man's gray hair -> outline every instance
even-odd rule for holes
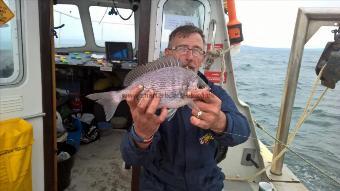
[[[168,48],[172,48],[171,45],[172,40],[176,37],[180,37],[185,38],[192,34],[196,33],[200,35],[202,39],[204,44],[205,44],[205,37],[202,30],[199,28],[191,24],[186,24],[188,25],[183,25],[178,27],[173,31],[171,33],[169,37],[169,39]]]

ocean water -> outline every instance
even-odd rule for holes
[[[261,48],[242,46],[240,53],[232,57],[239,97],[249,105],[250,105],[252,113],[256,120],[266,128],[272,135],[276,136],[276,130],[280,109],[282,95],[289,57],[290,49],[283,49]],[[334,90],[329,89],[323,99],[310,117],[305,121],[291,146],[291,148],[303,157],[320,168],[339,181],[340,180],[340,84],[339,82]],[[290,125],[290,129],[294,128],[295,124],[302,113],[308,99],[314,79],[316,78],[315,69],[316,64],[323,50],[321,49],[305,49],[303,56],[298,85],[293,110],[292,121]],[[336,191],[340,190],[340,185],[336,184],[309,165],[300,159],[292,153],[288,152],[285,156],[285,162],[289,167],[305,185],[310,191]],[[273,145],[274,141],[259,129],[257,130],[258,138],[268,145]],[[317,89],[317,97],[325,87],[321,86]]]

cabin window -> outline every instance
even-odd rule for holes
[[[187,24],[192,24],[200,28],[204,31],[204,25],[205,15],[206,9],[204,4],[200,1],[191,1],[173,0],[169,0],[164,3],[163,8],[163,14],[161,44],[161,54],[168,45],[168,39],[170,34],[176,27]]]
[[[0,86],[8,85],[12,85],[18,83],[22,79],[23,73],[22,51],[21,36],[20,9],[20,4],[18,0],[4,0],[4,2],[14,14],[14,16],[11,20],[4,24],[0,26]]]
[[[118,8],[115,10],[110,7],[90,6],[90,12],[91,20],[94,34],[95,42],[98,46],[103,47],[105,46],[105,41],[124,42],[131,42],[134,48],[135,46],[135,31],[134,14],[131,9]]]
[[[55,35],[54,39],[55,45],[56,48],[79,47],[85,46],[85,39],[82,25],[78,8],[76,5],[62,4],[58,4],[53,6],[54,16],[54,27],[58,27],[55,30]]]

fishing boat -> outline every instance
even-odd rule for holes
[[[72,91],[71,110],[87,110],[95,113],[92,106],[87,108],[84,96],[95,91],[102,91],[108,88],[120,88],[120,82],[126,74],[138,65],[147,63],[157,59],[162,55],[168,41],[168,35],[177,26],[190,23],[200,27],[205,33],[209,58],[201,69],[208,79],[222,86],[234,100],[238,108],[247,118],[251,128],[251,139],[240,145],[228,149],[219,165],[225,175],[225,189],[247,191],[263,189],[282,191],[298,191],[309,190],[284,163],[284,154],[292,140],[288,135],[304,46],[321,26],[332,26],[340,21],[340,8],[299,8],[295,28],[282,100],[274,148],[272,152],[257,137],[257,131],[265,130],[253,117],[249,106],[238,97],[231,56],[243,40],[241,24],[237,19],[234,0],[223,1],[219,0],[55,0],[0,0],[0,6],[4,13],[0,23],[0,72],[0,124],[5,125],[10,119],[23,119],[33,127],[33,138],[31,158],[26,172],[31,174],[24,189],[17,185],[16,190],[58,190],[58,180],[66,177],[58,176],[57,171],[61,164],[57,160],[57,109],[62,101],[57,99],[56,94],[68,94]],[[138,190],[138,167],[125,166],[131,179],[131,190]],[[121,107],[121,116],[111,119],[111,125],[126,120],[123,126],[128,124],[131,119],[127,117],[126,106]],[[11,180],[0,172],[0,190],[6,190]],[[0,169],[7,167],[1,158],[16,150],[4,150],[0,147]],[[101,110],[97,108],[96,118],[100,118]],[[116,48],[128,50],[122,53]],[[21,164],[22,158],[14,164]],[[122,136],[121,132],[113,136]],[[105,80],[98,80],[98,75]],[[114,146],[119,147],[117,140]]]

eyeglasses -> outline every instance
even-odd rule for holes
[[[190,51],[192,51],[192,55],[196,57],[201,56],[205,54],[205,50],[204,52],[201,48],[196,47],[192,48],[187,47],[189,46],[183,45],[179,45],[181,46],[177,46],[173,48],[171,48],[171,50],[175,50],[177,52],[182,55],[186,54]]]

